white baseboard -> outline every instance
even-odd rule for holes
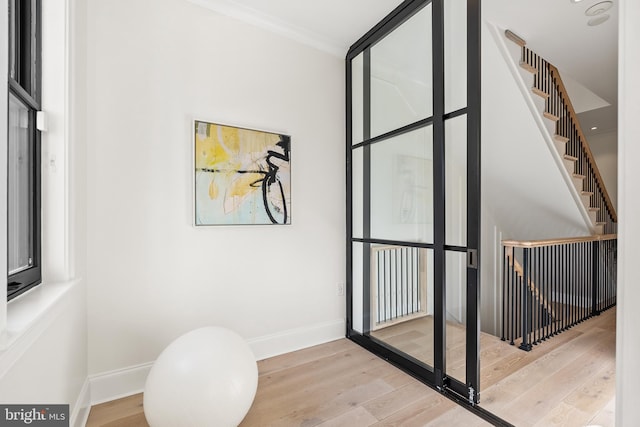
[[[346,332],[344,319],[340,319],[285,331],[257,338],[249,339],[248,342],[257,360],[262,360],[271,357],[339,339],[345,337]]]
[[[333,321],[326,322],[289,330],[257,338],[249,339],[248,343],[258,361],[260,360],[335,340],[345,337],[345,322],[343,318]],[[153,362],[146,363],[117,370],[89,376],[91,406],[143,392],[146,379],[153,363]]]
[[[90,390],[90,383],[88,377],[85,381],[77,399],[75,403],[73,411],[70,415],[70,421],[69,425],[73,427],[84,427],[87,421],[91,407]]]
[[[143,392],[146,379],[153,363],[152,362],[94,375],[89,377],[91,392],[91,405],[94,405],[118,399]]]

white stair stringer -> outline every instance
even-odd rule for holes
[[[584,195],[582,189],[582,179],[575,176],[572,164],[564,158],[565,152],[566,138],[555,135],[556,127],[556,122],[543,116],[545,109],[545,102],[543,98],[532,91],[533,83],[533,74],[519,65],[522,48],[507,40],[504,36],[504,31],[493,24],[487,23],[491,34],[517,85],[523,97],[560,172],[586,225],[593,234],[602,234],[604,226],[596,224],[596,213],[589,208],[590,198]]]

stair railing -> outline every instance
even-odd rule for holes
[[[371,331],[375,330],[420,317],[425,316],[427,308],[426,275],[427,264],[426,253],[424,249],[391,245],[372,245],[371,250]]]
[[[513,345],[518,344],[520,349],[530,351],[532,347],[615,305],[616,299],[617,234],[562,239],[529,241],[503,241],[502,322],[501,339]]]
[[[528,48],[523,40],[508,31],[506,37],[521,46],[521,66],[535,75],[532,91],[545,99],[545,107],[544,116],[556,122],[554,139],[560,146],[565,145],[564,153],[559,147],[561,156],[566,160],[574,162],[573,177],[578,180],[582,180],[581,196],[588,201],[586,208],[592,213],[595,225],[602,226],[603,234],[617,233],[617,215],[595,160],[559,72],[557,68]]]

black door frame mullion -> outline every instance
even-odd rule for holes
[[[365,241],[363,244],[363,299],[362,303],[363,311],[363,319],[362,332],[366,335],[370,334],[371,324],[371,318],[370,309],[371,299],[370,295],[371,289],[371,243],[365,240],[371,238],[371,145],[367,145],[363,147],[363,172],[364,176],[363,185],[363,237]],[[363,140],[368,141],[371,136],[371,51],[369,46],[363,51]]]
[[[434,356],[435,385],[439,389],[445,389],[446,361],[446,277],[444,244],[445,246],[445,204],[440,202],[445,198],[445,158],[444,135],[444,9],[443,0],[432,0],[432,41],[433,117],[433,193],[434,243],[435,247],[434,254]]]
[[[346,197],[345,204],[347,208],[346,217],[346,237],[345,242],[347,274],[346,281],[346,320],[345,324],[346,328],[346,337],[350,339],[353,328],[353,242],[353,231],[352,227],[353,221],[353,190],[352,188],[353,176],[352,134],[353,130],[352,120],[353,114],[352,60],[346,57],[345,62],[345,76],[346,88],[345,99],[347,120],[346,121],[346,150],[345,154],[346,162]]]
[[[480,283],[481,205],[481,0],[467,0],[467,141],[467,158],[472,160],[467,162],[467,209],[471,212],[476,212],[476,215],[467,215],[467,248],[476,252],[474,265],[467,265],[467,304],[466,377],[470,403],[477,404],[480,400],[480,292],[478,288]]]

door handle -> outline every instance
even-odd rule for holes
[[[476,269],[478,268],[477,261],[477,250],[475,249],[467,249],[467,267]]]

